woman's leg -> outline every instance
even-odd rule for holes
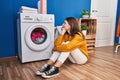
[[[50,70],[51,66],[52,65],[53,65],[59,56],[60,54],[60,52],[55,52],[57,51],[53,52],[53,53],[47,63],[48,64],[44,64],[40,69],[40,71],[39,69],[36,73],[36,75],[41,75],[46,71]]]
[[[59,57],[58,58],[58,59],[54,66],[59,67],[63,66],[62,65],[68,57],[70,53],[71,52],[61,52]]]
[[[47,63],[47,64],[52,65],[53,65],[58,58],[60,54],[60,52],[54,51]]]
[[[56,55],[55,54],[52,55],[49,61],[48,61],[48,63],[54,63],[55,61],[57,62],[54,65],[51,69],[43,73],[42,75],[42,77],[44,77],[44,78],[49,78],[55,76],[59,74],[59,67],[61,67],[62,65],[68,57],[70,53],[70,52],[61,52],[61,53],[59,53],[59,55],[57,55],[57,57],[55,57]],[[67,44],[65,42],[63,44]],[[50,60],[52,60],[50,61]],[[57,60],[57,61],[56,61]]]
[[[73,50],[70,55],[74,62],[78,64],[82,64],[86,63],[88,59],[87,58],[78,48],[74,50]],[[70,57],[69,58],[71,61]]]
[[[57,61],[55,64],[56,67],[61,67],[62,65],[68,57],[70,53],[71,52],[61,52]],[[62,44],[68,44],[69,42],[68,40],[67,42],[63,42]]]
[[[72,63],[76,63],[76,62],[71,55],[71,53],[68,58],[69,58],[69,59]]]
[[[47,78],[49,78],[55,76],[59,74],[59,67],[62,66],[62,65],[68,57],[70,53],[71,52],[61,52],[56,62],[52,68],[51,66],[51,69],[47,71],[42,74],[42,77]]]

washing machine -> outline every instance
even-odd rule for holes
[[[22,63],[34,61],[43,60],[47,59],[51,56],[53,47],[54,47],[54,15],[50,14],[41,14],[25,13],[20,13],[18,14],[17,23],[17,31],[18,47],[18,56]]]

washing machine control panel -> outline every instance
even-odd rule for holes
[[[28,14],[30,15],[26,14],[21,14],[21,22],[54,22],[54,15],[49,15],[51,14],[47,15],[49,14],[30,14],[32,15]]]
[[[37,16],[33,19],[37,22],[54,22],[54,17],[50,16]]]

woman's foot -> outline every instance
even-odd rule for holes
[[[42,76],[44,78],[50,78],[55,76],[59,74],[59,67],[57,67],[53,66],[51,69],[43,73]]]
[[[40,70],[39,70],[34,74],[38,75],[41,75],[46,71],[50,70],[50,65],[48,64],[46,64],[42,66]]]

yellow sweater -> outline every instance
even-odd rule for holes
[[[59,35],[57,39],[55,40],[54,45],[54,50],[56,51],[65,52],[69,52],[77,48],[81,50],[79,51],[82,51],[87,58],[89,58],[88,51],[86,44],[86,40],[84,38],[83,40],[82,34],[78,32],[79,33],[74,35],[76,36],[72,37],[71,36],[67,34],[63,35]],[[70,42],[67,44],[62,44],[62,42],[65,42],[68,41]]]

